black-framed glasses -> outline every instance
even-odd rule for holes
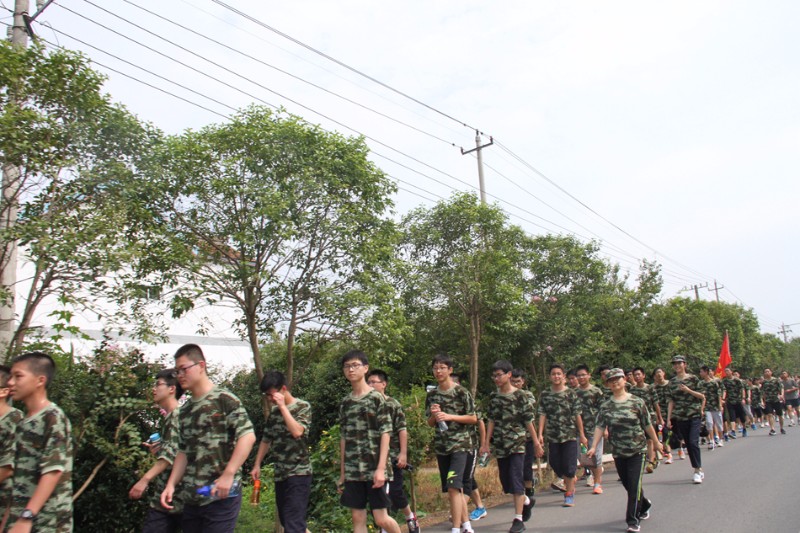
[[[500,373],[493,373],[492,376],[491,376],[493,380],[495,380],[499,379],[508,374],[508,372],[502,372]]]
[[[361,363],[352,363],[350,364],[344,364],[342,368],[345,370],[354,370],[359,368],[363,366],[363,364]]]
[[[200,364],[200,362],[194,362],[196,363],[183,367],[177,368],[176,371],[176,375],[185,375],[188,370],[189,369]]]

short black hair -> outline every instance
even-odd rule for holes
[[[651,375],[653,376],[655,375],[657,371],[661,370],[662,372],[666,374],[666,373],[663,367],[657,366],[658,367],[654,368]]]
[[[582,363],[576,366],[575,369],[576,375],[577,373],[577,372],[582,370],[591,375],[591,371],[587,365]]]
[[[202,350],[200,346],[196,344],[185,344],[176,351],[174,355],[174,359],[176,360],[181,357],[186,357],[195,363],[202,362],[206,361]]]
[[[525,381],[527,379],[525,371],[521,369],[517,368],[516,368],[512,370],[512,377],[515,378],[521,378]]]
[[[11,368],[5,365],[0,365],[0,388],[4,388],[6,387],[11,374]]]
[[[175,398],[178,399],[183,395],[183,390],[180,384],[177,379],[177,370],[174,368],[167,368],[169,369],[164,369],[158,372],[156,376],[156,380],[162,379],[168,387],[175,387]]]
[[[548,374],[552,372],[552,370],[557,368],[562,370],[562,372],[566,373],[565,366],[561,363],[557,363],[557,362],[551,364],[548,369]]]
[[[646,373],[643,367],[639,366],[635,366],[632,371],[634,372],[638,371],[642,373],[644,375],[646,375]]]
[[[26,363],[30,371],[36,375],[42,375],[46,377],[45,386],[47,388],[52,381],[55,375],[56,367],[54,360],[51,356],[42,352],[30,352],[14,357],[11,362],[12,366],[19,363]]]
[[[366,378],[367,380],[371,377],[376,376],[383,382],[388,384],[389,379],[387,374],[384,370],[380,369],[372,369],[367,373]]]
[[[710,368],[706,365],[702,365],[699,370],[702,371],[707,372],[705,373],[710,373]]]
[[[366,366],[369,364],[367,355],[362,351],[354,349],[349,351],[343,355],[340,362],[340,366],[344,366],[347,361],[354,360],[358,360],[362,364]]]
[[[431,367],[437,364],[441,364],[445,365],[450,368],[453,368],[454,364],[453,359],[448,355],[444,353],[439,353],[433,357],[431,363]]]
[[[285,376],[282,372],[274,370],[269,370],[264,373],[260,383],[260,389],[262,393],[265,393],[272,389],[280,389],[287,384]]]
[[[508,373],[513,371],[513,365],[509,361],[505,360],[499,360],[492,364],[491,370],[494,371],[500,370],[504,372],[504,373]]]
[[[566,373],[568,377],[571,376],[576,376],[576,370],[573,368],[569,368]]]

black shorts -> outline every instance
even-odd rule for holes
[[[437,460],[442,488],[442,492],[446,492],[450,489],[456,489],[460,491],[465,488],[465,482],[469,486],[471,474],[467,469],[468,464],[471,454],[467,452],[454,452],[453,454],[447,455],[437,455]]]
[[[734,422],[738,419],[741,423],[746,424],[746,415],[744,405],[739,402],[736,403],[727,403],[726,407],[729,413],[730,421]]]
[[[764,408],[765,413],[769,415],[774,414],[778,416],[783,416],[783,407],[780,401],[774,402],[765,402],[765,410]]]
[[[186,504],[183,511],[181,526],[184,533],[233,533],[237,520],[243,497],[237,496],[213,501],[208,504],[201,506]]]
[[[759,405],[753,405],[752,408],[753,417],[758,418],[762,417],[764,413],[764,409]]]
[[[305,533],[307,527],[306,518],[309,498],[311,493],[312,475],[299,475],[291,476],[284,480],[275,482],[275,498],[279,521],[283,527],[285,533]]]
[[[563,478],[570,478],[575,476],[577,469],[578,447],[576,439],[561,443],[549,443],[548,448],[548,462],[558,477]]]
[[[533,472],[533,467],[535,460],[535,452],[534,447],[533,440],[527,440],[526,443],[523,466],[523,481],[533,481],[534,477]]]
[[[785,402],[787,407],[790,406],[796,408],[800,405],[800,399],[798,398],[794,398],[792,399],[786,399]]]
[[[178,533],[181,529],[181,513],[170,513],[165,510],[150,508],[147,513],[142,528],[142,533]]]
[[[365,510],[368,503],[371,510],[382,509],[387,509],[391,506],[388,494],[389,486],[386,482],[381,488],[372,488],[373,481],[345,481],[344,485],[344,489],[340,499],[340,503],[347,508],[359,510]]]
[[[499,476],[504,493],[509,494],[524,494],[524,488],[522,467],[523,467],[525,456],[524,452],[497,459]]]
[[[409,504],[408,500],[406,496],[403,484],[404,480],[404,471],[395,465],[393,468],[393,478],[389,483],[389,495],[393,511],[395,510],[405,509]]]

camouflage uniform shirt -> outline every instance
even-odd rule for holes
[[[600,406],[607,399],[605,394],[602,389],[594,385],[590,385],[587,389],[577,388],[575,390],[581,402],[582,410],[582,418],[585,435],[589,438],[593,433],[595,428],[597,416],[600,410]]]
[[[707,381],[701,379],[700,383],[701,387],[700,391],[706,396],[706,402],[705,409],[708,411],[720,411],[720,401],[723,389],[723,385],[719,379],[713,378]]]
[[[751,388],[751,405],[755,407],[760,407],[762,404],[762,397],[761,390],[760,386],[754,384]]]
[[[651,416],[651,418],[655,416],[655,403],[656,401],[654,389],[652,386],[645,383],[643,387],[633,386],[629,392],[635,396],[643,400]]]
[[[400,452],[400,440],[399,435],[401,431],[407,431],[407,427],[405,413],[400,402],[394,398],[386,396],[385,400],[390,413],[392,428],[390,440],[389,457],[391,459],[397,458]]]
[[[372,481],[374,473],[378,466],[381,436],[385,433],[392,433],[392,425],[391,414],[386,401],[381,393],[375,390],[371,390],[358,398],[351,393],[341,402],[339,417],[341,439],[345,442],[345,456],[344,465],[345,481]]]
[[[518,389],[510,393],[493,392],[490,397],[487,415],[489,421],[495,423],[492,438],[492,448],[496,457],[503,458],[515,454],[525,453],[525,446],[527,431],[527,425],[533,422],[534,414],[530,399],[522,390]]]
[[[534,420],[535,422],[536,410],[536,399],[534,394],[530,391],[526,389],[519,389],[525,394],[528,400],[530,407],[531,411],[534,415]],[[526,430],[526,441],[532,441],[532,436]]]
[[[722,379],[722,384],[727,394],[726,401],[727,404],[732,404],[741,403],[744,398],[745,387],[743,382],[741,379],[733,378],[726,378],[728,377]]]
[[[52,403],[39,412],[21,420],[17,426],[11,513],[9,517],[16,517],[22,512],[35,491],[42,475],[52,472],[63,472],[54,490],[36,517],[33,531],[52,533],[67,533],[72,531],[72,471],[73,453],[70,421],[56,404]],[[13,518],[8,521],[13,526]]]
[[[212,499],[196,495],[197,488],[213,483],[221,476],[231,458],[237,441],[243,436],[253,432],[253,427],[239,399],[232,392],[216,386],[203,397],[189,399],[180,409],[179,451],[186,455],[187,465],[182,481],[184,504],[201,505],[212,503]],[[235,481],[241,481],[240,471],[235,474]]]
[[[161,430],[161,446],[156,455],[156,460],[163,460],[173,465],[178,450],[179,428],[179,408],[176,408],[167,415],[163,422]],[[177,494],[173,499],[173,504],[174,509],[168,510],[161,505],[160,498],[170,474],[170,469],[167,469],[154,479],[154,493],[151,499],[151,508],[172,514],[177,514],[182,512],[182,503]]]
[[[289,430],[278,406],[273,405],[266,419],[262,441],[269,444],[269,451],[266,459],[273,463],[275,481],[282,481],[291,476],[312,475],[309,446],[307,437],[312,417],[311,404],[296,397],[294,402],[286,406],[296,422],[304,428],[303,435],[298,438],[293,437]]]
[[[0,417],[0,467],[13,467],[15,456],[15,435],[18,423],[22,420],[23,416],[22,412],[16,408],[11,408],[8,413]],[[0,484],[0,510],[4,510],[11,501],[11,493],[13,482],[13,478],[9,478]]]
[[[669,386],[669,381],[665,381],[661,384],[653,384],[652,386],[657,403],[660,410],[662,418],[666,419],[668,412],[668,404],[670,399]]]
[[[597,427],[608,429],[609,437],[608,439],[614,451],[614,455],[618,457],[631,457],[646,451],[646,428],[652,424],[649,412],[642,399],[631,394],[627,399],[618,402],[613,399],[604,402],[597,417]]]
[[[431,416],[431,405],[438,404],[443,412],[459,416],[475,414],[474,400],[468,390],[460,385],[456,385],[445,392],[438,387],[427,394],[425,412],[427,417]],[[471,424],[462,424],[447,420],[448,430],[443,432],[437,430],[434,439],[435,454],[444,456],[457,452],[469,452],[473,450],[472,435],[474,430]]]
[[[669,390],[670,398],[674,404],[672,412],[672,418],[678,420],[689,420],[700,417],[702,403],[702,399],[696,398],[687,392],[681,391],[679,387],[683,384],[693,391],[702,393],[702,389],[698,378],[691,374],[686,374],[684,379],[682,380],[675,376],[669,380]]]
[[[577,430],[576,417],[582,414],[582,406],[575,389],[566,388],[562,391],[555,392],[550,389],[543,391],[540,398],[540,414],[546,417],[545,436],[549,443],[561,443],[576,440]]]
[[[761,388],[763,396],[765,402],[775,403],[780,401],[779,396],[783,394],[783,385],[780,379],[774,376],[768,379],[765,378],[762,384],[762,388]]]

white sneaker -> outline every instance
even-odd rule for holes
[[[713,450],[715,447],[715,445],[713,441],[709,441],[707,449],[709,450]]]
[[[588,487],[593,487],[594,485],[594,479],[593,474],[589,474],[586,479],[586,484],[584,484]]]
[[[693,475],[693,479],[692,479],[694,484],[701,484],[703,481],[704,476],[702,472],[695,472]]]

